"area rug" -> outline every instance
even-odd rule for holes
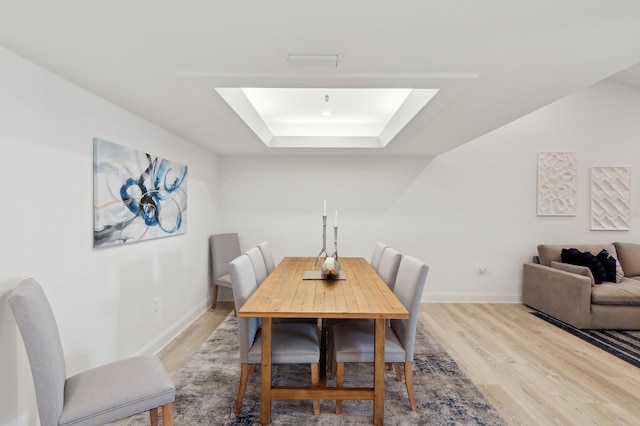
[[[467,377],[435,339],[427,332],[424,324],[419,324],[415,347],[415,356],[413,373],[417,407],[416,411],[410,410],[404,382],[396,381],[394,372],[388,372],[385,382],[385,425],[506,425],[507,423]],[[240,415],[233,414],[238,385],[240,364],[239,360],[237,330],[237,319],[230,315],[212,334],[199,350],[176,374],[173,379],[176,386],[176,400],[174,406],[175,425],[259,425],[260,403],[260,380],[259,367],[248,384]],[[273,400],[272,405],[272,425],[364,425],[372,423],[373,413],[372,401],[344,401],[342,414],[336,416],[334,400],[321,401],[321,414],[314,417],[312,402],[307,400]],[[275,385],[310,385],[310,367],[306,365],[274,365],[272,373]],[[369,364],[346,364],[345,369],[345,386],[372,386],[373,367]],[[148,414],[136,416],[130,424],[136,426],[149,425]]]
[[[540,318],[581,339],[635,366],[640,368],[640,331],[614,330],[584,330],[578,329],[541,312],[530,312],[535,316]]]

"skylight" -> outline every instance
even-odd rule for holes
[[[323,89],[319,88],[301,89],[285,88],[281,89],[271,88],[243,88],[242,90],[274,136],[345,136],[349,137],[366,136],[378,136],[389,122],[410,93],[412,89]]]
[[[268,147],[309,148],[381,148],[387,145],[402,129],[437,93],[439,89],[382,88],[215,88],[222,97]]]

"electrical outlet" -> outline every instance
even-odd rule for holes
[[[477,275],[482,276],[486,274],[487,269],[485,265],[480,263],[476,265],[475,268]]]
[[[159,311],[159,298],[155,298],[153,301],[153,313],[158,313]]]

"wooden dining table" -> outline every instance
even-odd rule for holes
[[[385,373],[384,352],[386,319],[406,319],[410,314],[372,267],[366,259],[357,257],[340,258],[342,279],[322,279],[319,275],[320,268],[316,264],[316,257],[285,257],[242,307],[237,311],[240,317],[262,317],[261,403],[260,420],[263,425],[271,422],[271,399],[352,400],[373,400],[373,424],[382,425],[384,421],[384,377]],[[309,387],[273,386],[271,365],[272,318],[322,318],[322,329],[319,384]],[[373,387],[327,387],[326,369],[326,321],[332,319],[373,319],[375,323],[375,353]]]

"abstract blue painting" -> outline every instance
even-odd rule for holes
[[[135,150],[94,137],[93,143],[94,153],[94,247],[100,247],[130,243],[186,233],[187,221],[187,178],[188,166],[169,161],[150,154]]]

